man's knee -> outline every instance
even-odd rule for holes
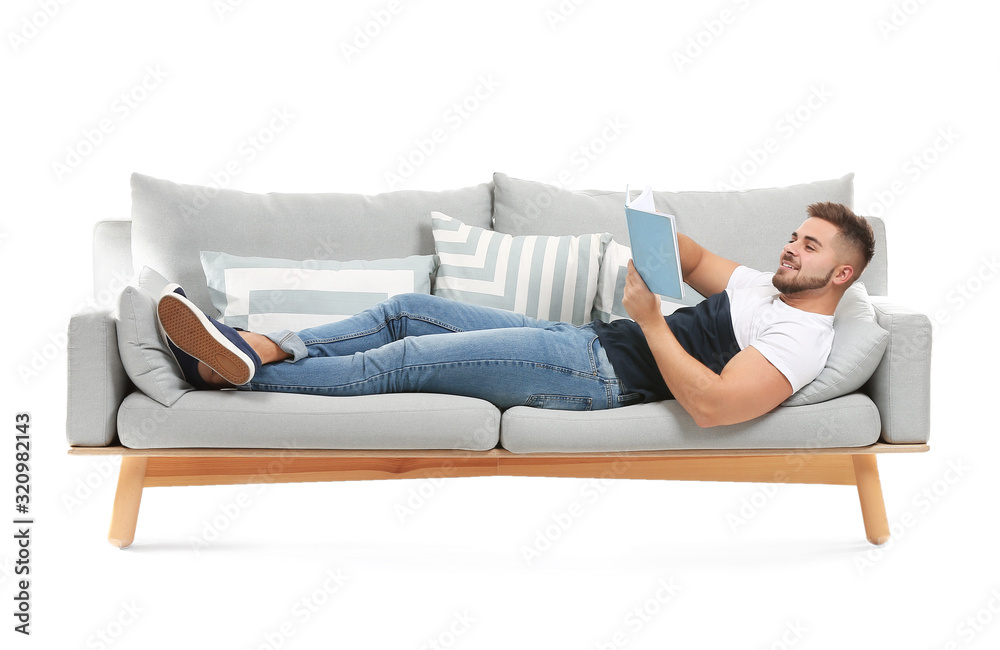
[[[390,304],[393,312],[399,312],[420,313],[422,309],[433,301],[436,297],[429,294],[410,292],[397,295],[385,301]]]

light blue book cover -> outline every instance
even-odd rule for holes
[[[628,185],[626,188],[625,211],[631,246],[633,262],[637,271],[652,293],[678,300],[684,299],[684,289],[675,219],[673,215],[666,214],[656,211],[652,195],[651,187],[647,186],[635,200],[629,201]]]

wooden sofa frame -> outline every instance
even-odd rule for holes
[[[73,447],[68,452],[73,455],[122,455],[122,459],[108,538],[113,545],[123,549],[133,543],[143,488],[154,487],[262,483],[280,483],[409,478],[495,476],[649,479],[707,481],[849,485],[857,487],[866,536],[870,543],[880,546],[889,540],[889,529],[876,460],[878,453],[904,453],[929,451],[927,444],[895,444],[877,443],[866,447],[739,450],[681,450],[613,453],[544,453],[516,454],[500,448],[482,452],[454,450],[305,450],[267,449],[132,449],[121,446],[101,447]]]

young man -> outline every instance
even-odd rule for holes
[[[868,222],[840,204],[820,203],[808,206],[808,216],[780,252],[776,273],[761,273],[711,253],[684,235],[679,236],[683,280],[708,299],[663,318],[658,297],[650,292],[630,261],[623,303],[631,319],[575,325],[535,319],[504,310],[482,307],[424,294],[401,294],[345,320],[296,332],[286,330],[265,335],[230,328],[202,313],[175,284],[165,290],[157,306],[161,328],[186,380],[197,388],[224,388],[343,396],[400,392],[437,392],[482,398],[503,409],[518,405],[571,410],[605,409],[674,397],[701,427],[739,423],[767,413],[821,373],[833,343],[833,314],[842,295],[864,270],[874,254],[874,235]]]

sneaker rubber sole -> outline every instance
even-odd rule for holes
[[[243,352],[235,348],[234,344],[223,336],[217,329],[200,311],[193,311],[187,301],[173,294],[167,294],[160,299],[157,308],[159,320],[166,334],[177,347],[207,365],[231,384],[242,385],[250,381],[255,371],[254,362]]]

